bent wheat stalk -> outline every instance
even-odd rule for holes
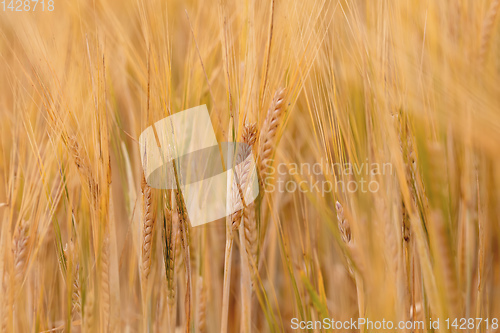
[[[242,137],[244,145],[237,145],[236,157],[234,163],[234,167],[235,173],[232,182],[231,193],[232,204],[235,205],[240,199],[244,207],[226,218],[226,242],[224,272],[223,299],[223,303],[221,327],[221,332],[227,332],[227,326],[229,307],[229,299],[231,268],[231,259],[233,243],[233,232],[239,229],[240,244],[241,268],[241,290],[242,296],[241,300],[242,322],[242,332],[249,332],[251,328],[250,326],[251,312],[251,283],[249,271],[248,257],[246,252],[245,239],[245,232],[243,224],[241,223],[246,207],[244,196],[246,189],[250,183],[251,169],[251,160],[248,158],[252,151],[252,147],[256,139],[256,124],[249,124],[244,126]]]
[[[239,228],[240,249],[241,269],[240,280],[241,300],[241,332],[245,333],[251,331],[251,291],[252,285],[250,272],[251,270],[251,265],[249,261],[249,245],[246,236],[246,231],[247,227],[245,223],[249,223],[249,228],[255,227],[255,222],[248,219],[249,215],[247,211],[253,209],[253,205],[247,208],[244,198],[244,194],[252,182],[251,161],[252,147],[256,140],[256,124],[249,124],[244,127],[242,138],[244,144],[237,154],[234,168],[239,179],[238,187],[241,189],[238,191],[242,196],[242,200],[244,207],[234,217],[240,219]],[[233,219],[233,225],[236,223]],[[248,218],[243,218],[245,216]]]

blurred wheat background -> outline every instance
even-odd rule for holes
[[[55,0],[53,12],[0,12],[0,332],[289,332],[292,318],[306,320],[366,318],[411,321],[433,318],[500,318],[500,33],[498,0],[396,1],[327,0],[215,1],[179,1]],[[174,113],[202,104],[207,105],[218,140],[248,142],[259,165],[261,193],[256,201],[228,218],[191,229],[180,192],[151,189],[144,180],[137,137],[151,124]],[[273,164],[318,163],[391,163],[393,172],[367,176],[379,185],[378,191],[270,191],[265,189],[282,178],[298,183],[316,181],[314,174],[278,174]],[[335,173],[322,176],[322,181],[360,181],[358,174]],[[494,332],[484,326],[467,332]],[[427,327],[417,332],[435,332]]]

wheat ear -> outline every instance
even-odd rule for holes
[[[77,265],[75,269],[73,282],[72,299],[72,316],[75,317],[80,316],[81,310],[81,289],[79,280],[78,275],[79,277],[79,265]]]
[[[249,256],[249,262],[250,268],[257,263],[258,241],[258,231],[255,210],[255,204],[251,204],[243,211],[243,222],[245,235],[246,245],[246,250]]]
[[[433,210],[430,213],[432,223],[433,235],[431,235],[433,242],[435,257],[441,271],[442,287],[443,285],[446,305],[448,311],[447,315],[451,317],[456,317],[461,310],[461,300],[459,292],[456,269],[456,264],[454,260],[455,256],[453,253],[452,247],[445,220],[439,210]]]
[[[174,213],[174,203],[172,199],[171,191],[164,191],[164,209],[163,230],[162,234],[164,243],[163,250],[167,287],[168,326],[171,331],[175,330],[175,272],[176,240],[177,228],[178,222],[173,220],[178,216]]]
[[[500,0],[493,0],[490,5],[483,22],[481,33],[480,42],[481,40],[479,55],[479,60],[480,64],[483,64],[486,58],[490,43],[492,30],[500,7]]]
[[[146,181],[143,175],[141,189],[142,187],[142,198],[143,220],[143,233],[142,256],[142,265],[141,269],[143,286],[146,287],[150,272],[151,268],[151,260],[152,248],[153,234],[155,223],[156,218],[155,214],[156,210],[153,201],[153,192],[151,188],[146,182]],[[142,291],[146,294],[146,288]]]
[[[343,206],[337,201],[336,206],[338,225],[341,237],[344,243],[346,244],[350,254],[358,267],[355,270],[349,258],[347,259],[350,271],[353,275],[356,283],[357,294],[358,300],[358,306],[359,316],[362,317],[364,316],[365,303],[364,300],[364,291],[363,280],[361,275],[359,271],[359,266],[360,262],[357,260],[354,242],[352,235],[349,221],[346,219]]]
[[[102,318],[102,322],[105,328],[105,331],[109,331],[110,298],[109,272],[109,236],[105,236],[102,244],[100,268],[101,286],[102,296],[101,294],[102,304],[102,313],[101,311]]]
[[[2,310],[1,314],[2,318],[1,319],[1,323],[0,332],[8,332],[8,328],[10,327],[12,323],[13,297],[13,293],[11,288],[9,288],[11,275],[5,270],[0,284],[0,290],[3,294]]]
[[[74,162],[78,170],[82,183],[87,185],[91,198],[93,207],[97,207],[99,187],[94,177],[87,154],[85,152],[79,144],[77,139],[74,135],[72,136],[66,136],[65,138],[66,144],[71,153],[73,157]]]
[[[177,209],[179,220],[179,232],[181,240],[181,246],[183,250],[184,254],[184,264],[187,283],[186,293],[185,297],[186,327],[186,332],[191,332],[191,303],[192,293],[191,270],[190,248],[189,245],[189,228],[186,211],[185,212],[184,200],[181,191],[177,189],[176,194],[176,199]]]
[[[277,90],[269,108],[264,122],[260,132],[258,157],[259,161],[259,175],[260,175],[262,184],[265,184],[265,180],[267,175],[269,165],[268,164],[273,158],[277,136],[277,132],[285,113],[286,105],[286,89],[282,88]]]
[[[345,218],[343,206],[337,201],[336,204],[337,217],[338,221],[338,226],[340,233],[342,239],[344,243],[349,244],[350,244],[352,238],[350,225],[347,219]]]
[[[244,194],[249,184],[251,173],[251,161],[252,147],[256,140],[256,124],[249,124],[245,126],[244,125],[242,137],[243,144],[237,146],[237,151],[233,170],[235,171],[235,175],[232,188],[232,200],[233,204],[237,203],[240,198],[243,204],[243,208],[232,214],[232,224],[233,230],[237,230],[240,224],[243,213],[246,206],[244,199]]]
[[[79,267],[76,250],[73,241],[71,241],[65,245],[64,250],[64,254],[66,261],[70,264],[67,266],[72,268],[72,308],[71,312],[72,314],[72,318],[75,318],[80,315],[81,309],[81,295],[79,279]]]
[[[94,331],[94,296],[93,292],[89,290],[89,291],[86,298],[84,310],[83,327],[83,332],[86,333],[93,333]]]
[[[197,283],[197,293],[198,297],[196,318],[198,333],[204,333],[206,330],[206,289],[203,277],[199,275]]]
[[[29,229],[29,225],[26,221],[22,220],[19,225],[17,234],[13,241],[14,268],[14,273],[16,288],[20,287],[23,281],[24,277],[24,273],[29,252],[28,245],[29,236],[28,233]]]

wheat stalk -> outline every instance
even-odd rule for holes
[[[233,237],[233,232],[232,219],[229,215],[226,219],[226,239],[224,263],[223,293],[221,321],[221,333],[227,333],[227,329],[229,312],[229,301],[230,287],[231,273],[232,259]]]

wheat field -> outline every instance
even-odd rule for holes
[[[0,3],[0,332],[384,332],[499,332],[500,311],[500,0],[376,0],[270,0],[266,1],[136,0],[14,1]],[[224,218],[192,228],[182,190],[152,188],[142,168],[139,135],[157,121],[198,105],[206,105],[218,142],[242,142],[248,148],[235,157],[238,162],[251,155],[255,159],[259,189],[258,198]],[[324,324],[362,319],[395,323],[393,327],[361,325],[341,328]],[[249,182],[250,164],[242,163],[235,167],[243,185]],[[230,194],[239,198],[242,188]]]

